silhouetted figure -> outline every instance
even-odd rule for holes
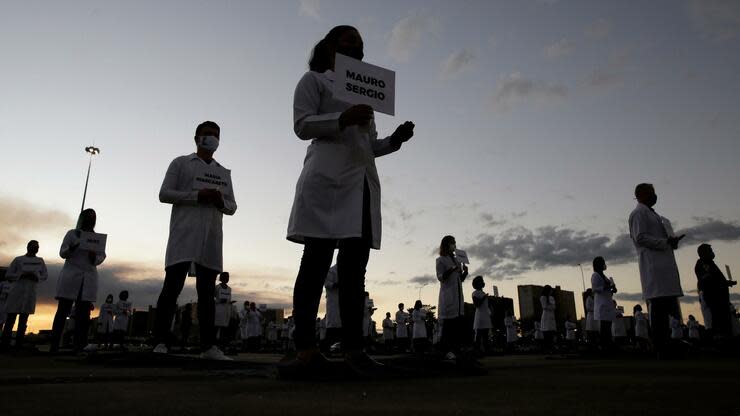
[[[476,307],[473,328],[475,332],[475,343],[480,353],[486,353],[489,348],[489,332],[492,327],[491,314],[491,310],[489,305],[488,296],[483,290],[485,284],[483,276],[476,276],[473,280],[472,285],[475,290],[472,294],[473,305]]]
[[[541,305],[542,311],[540,322],[540,329],[543,335],[546,351],[551,352],[553,346],[555,335],[557,331],[557,326],[555,318],[556,301],[555,300],[553,288],[549,285],[545,285],[542,290],[539,300]]]
[[[6,321],[7,315],[5,307],[6,302],[9,294],[13,284],[8,281],[6,276],[0,274],[0,332]]]
[[[341,341],[341,329],[342,327],[339,300],[339,284],[336,264],[329,269],[324,285],[326,305],[326,343],[330,346]]]
[[[641,305],[638,304],[633,307],[633,316],[635,324],[634,333],[635,331],[635,340],[638,348],[642,351],[647,351],[648,347],[649,337],[649,326],[648,319],[643,312]]]
[[[657,196],[652,184],[643,183],[636,186],[635,194],[638,204],[629,217],[630,236],[635,246],[638,257],[641,283],[643,296],[648,303],[650,322],[654,346],[659,355],[664,352],[670,333],[668,316],[681,316],[681,312],[678,297],[683,296],[678,269],[675,259],[674,252],[683,236],[675,236],[669,221],[655,212],[653,208],[657,201]]]
[[[396,327],[396,343],[398,351],[401,352],[407,351],[409,347],[409,342],[408,329],[407,325],[410,318],[409,313],[405,311],[405,305],[402,303],[398,303],[398,310],[395,315]]]
[[[222,270],[223,259],[222,254],[223,239],[222,222],[223,215],[233,215],[237,208],[231,184],[221,185],[230,179],[230,172],[212,158],[220,143],[220,127],[212,121],[205,121],[196,128],[194,141],[197,147],[196,153],[176,158],[170,164],[158,195],[161,202],[172,204],[169,235],[165,263],[165,279],[157,304],[154,329],[156,342],[155,353],[167,353],[170,339],[170,327],[175,311],[177,299],[183,288],[187,275],[195,275],[198,298],[198,317],[202,358],[221,360],[229,360],[215,344],[214,318],[215,310],[214,294],[216,277]],[[214,176],[219,178],[210,182]]]
[[[697,249],[699,257],[695,266],[695,272],[698,284],[697,285],[698,291],[703,295],[703,300],[710,312],[711,316],[711,326],[713,334],[722,337],[730,337],[732,334],[732,329],[730,311],[729,306],[730,302],[729,293],[729,288],[735,285],[737,282],[727,280],[723,273],[714,261],[715,255],[710,244],[701,244]]]
[[[257,308],[255,302],[250,302],[248,313],[248,350],[252,352],[257,352],[260,348],[263,333],[262,324],[263,320],[262,313]]]
[[[605,272],[607,266],[604,258],[599,256],[593,259],[593,273],[591,279],[591,289],[594,295],[594,318],[599,324],[599,344],[602,352],[611,352],[613,348],[612,326],[616,316],[616,310],[614,304],[613,295],[618,291],[612,278],[606,276]]]
[[[114,298],[112,294],[108,294],[104,303],[100,305],[97,323],[98,343],[107,348],[111,348],[113,342],[112,338],[114,327],[114,316],[116,307],[113,303]]]
[[[585,308],[586,312],[585,327],[585,339],[591,346],[596,345],[600,330],[600,323],[595,318],[595,300],[592,288],[588,288],[585,293]]]
[[[413,136],[413,123],[405,122],[389,137],[378,140],[371,106],[353,105],[333,98],[332,87],[335,52],[359,59],[363,59],[363,41],[357,30],[350,26],[339,26],[332,29],[315,47],[309,64],[310,70],[299,81],[294,94],[294,131],[300,140],[311,140],[297,185],[287,233],[287,239],[304,245],[304,251],[294,290],[295,345],[298,351],[296,358],[283,361],[280,366],[282,374],[312,373],[326,361],[316,347],[314,326],[324,281],[332,261],[334,250],[338,248],[337,269],[339,280],[339,297],[342,328],[342,347],[347,364],[358,373],[372,371],[380,365],[363,352],[363,298],[365,274],[370,248],[379,249],[381,240],[380,183],[374,159],[396,151]]]
[[[18,327],[16,332],[15,345],[16,349],[22,348],[29,315],[35,314],[36,298],[36,287],[39,281],[47,281],[48,273],[43,258],[37,256],[39,244],[35,239],[27,243],[27,254],[15,258],[8,267],[6,274],[6,278],[13,282],[5,303],[6,321],[3,327],[0,348],[5,349],[10,346],[12,329],[18,317]]]
[[[394,327],[390,312],[387,312],[385,318],[382,322],[383,334],[384,345],[386,353],[390,353],[393,349],[394,335]]]
[[[462,284],[468,275],[468,268],[455,257],[456,241],[454,237],[447,235],[440,241],[439,256],[436,260],[436,275],[440,283],[438,306],[439,319],[443,321],[442,327],[441,346],[447,360],[461,362],[463,357],[460,356],[462,348],[468,346],[470,342],[470,329],[467,325],[464,315],[464,300]]]
[[[221,349],[225,351],[229,340],[228,329],[230,323],[232,307],[231,300],[231,289],[228,285],[230,277],[228,272],[222,272],[219,276],[220,283],[215,287],[215,307],[214,322],[218,343]]]
[[[119,293],[119,300],[115,306],[114,335],[115,340],[119,345],[121,349],[125,349],[126,337],[128,333],[130,318],[132,314],[132,302],[129,301],[129,292],[125,290]]]
[[[243,304],[243,309],[239,311],[239,322],[240,338],[242,342],[242,347],[243,351],[248,351],[249,327],[249,318],[250,302],[246,300]]]
[[[105,260],[106,254],[80,248],[82,232],[93,232],[96,224],[96,214],[94,210],[88,208],[81,212],[78,221],[78,228],[67,232],[63,240],[60,250],[60,257],[66,260],[57,281],[56,299],[59,303],[53,322],[50,351],[52,354],[58,352],[60,340],[65,327],[65,323],[72,310],[74,303],[74,350],[79,351],[87,347],[88,330],[90,319],[90,313],[97,298],[98,278],[97,266]]]
[[[426,323],[427,311],[423,307],[421,300],[416,300],[412,313],[413,327],[413,349],[416,354],[422,354],[427,350],[428,344],[428,337]]]

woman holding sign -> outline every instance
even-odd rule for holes
[[[105,259],[104,246],[96,245],[93,238],[96,221],[96,212],[92,209],[85,209],[80,214],[78,222],[78,228],[68,231],[63,240],[60,250],[60,256],[65,262],[57,281],[56,298],[59,302],[53,323],[50,353],[56,353],[59,348],[59,344],[66,320],[75,304],[75,321],[74,344],[75,350],[80,351],[87,346],[88,329],[92,304],[97,300],[98,276],[97,268]]]
[[[313,373],[326,361],[316,346],[314,326],[324,282],[331,264],[335,249],[339,249],[337,264],[340,311],[342,326],[342,346],[347,364],[360,374],[371,372],[380,365],[363,352],[364,279],[370,248],[379,249],[381,238],[380,183],[374,159],[396,151],[413,136],[414,123],[405,122],[390,136],[379,140],[373,117],[373,109],[367,105],[355,105],[336,99],[333,94],[335,54],[339,53],[359,60],[363,58],[363,41],[357,30],[350,26],[339,26],[332,29],[315,47],[309,64],[310,70],[299,81],[294,94],[294,130],[299,139],[310,141],[301,174],[298,180],[287,235],[288,240],[304,245],[304,251],[294,289],[295,342],[298,353],[296,358],[283,362],[280,367],[282,376]]]

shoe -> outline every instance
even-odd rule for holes
[[[308,352],[301,356],[294,354],[287,355],[277,364],[278,374],[280,378],[297,380],[318,378],[327,376],[330,372],[330,361],[322,354],[317,350]]]
[[[84,353],[92,353],[97,351],[97,349],[98,349],[96,344],[88,344],[88,345],[84,347],[81,351]]]
[[[159,344],[158,343],[154,349],[153,348],[153,353],[158,354],[166,354],[168,353],[168,349],[166,345],[162,343]]]
[[[373,359],[363,351],[352,351],[354,352],[349,352],[344,355],[345,362],[358,376],[370,378],[377,377],[387,374],[387,369],[385,365]]]
[[[233,359],[228,357],[216,346],[212,346],[211,348],[206,351],[201,353],[200,356],[201,359],[220,361],[233,361]]]
[[[452,352],[448,352],[445,356],[443,360],[443,361],[447,362],[456,363],[457,361],[457,356]]]

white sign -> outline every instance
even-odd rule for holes
[[[216,165],[210,164],[200,164],[193,179],[193,190],[210,189],[217,189],[224,195],[233,195],[230,170]]]
[[[470,264],[468,257],[466,252],[462,250],[456,250],[455,253],[456,258],[462,263],[465,264]]]
[[[333,91],[334,98],[353,104],[366,104],[371,106],[373,110],[390,115],[395,115],[395,72],[384,68],[369,64],[341,54],[336,54],[335,61],[335,71],[336,77],[334,82]]]
[[[102,234],[90,232],[86,232],[82,231],[80,235],[80,249],[92,251],[98,253],[105,253],[106,244],[107,240],[107,234]]]
[[[729,265],[725,265],[726,271],[728,276],[727,276],[730,281],[732,281],[733,280],[731,272]]]
[[[33,273],[40,273],[43,269],[43,262],[40,258],[36,260],[24,260],[21,266],[21,272],[26,273],[28,272]]]

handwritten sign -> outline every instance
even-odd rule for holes
[[[334,82],[333,91],[334,98],[353,104],[365,104],[370,106],[376,111],[391,115],[395,115],[395,72],[384,68],[369,64],[341,54],[336,54],[335,61],[335,70],[336,78]]]
[[[105,251],[107,240],[107,234],[102,234],[90,232],[85,232],[83,231],[80,235],[80,249],[92,251],[98,253],[105,253]]]
[[[212,164],[201,164],[196,171],[193,181],[193,190],[210,189],[217,189],[224,195],[233,195],[231,179],[231,173],[228,169]]]
[[[30,260],[30,259],[23,261],[21,267],[21,272],[26,273],[41,273],[43,269],[43,260],[39,259]]]
[[[468,257],[466,252],[462,250],[456,250],[455,253],[456,258],[462,263],[468,265],[466,264],[470,264]]]

